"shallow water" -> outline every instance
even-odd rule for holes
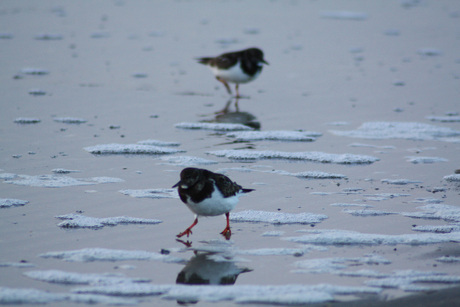
[[[108,303],[177,305],[176,301],[199,300],[201,305],[246,303],[300,303],[353,300],[358,298],[389,299],[459,284],[460,226],[458,160],[460,145],[459,103],[460,47],[457,29],[460,4],[452,1],[293,2],[289,1],[214,2],[192,1],[65,3],[49,1],[1,1],[0,8],[1,91],[0,134],[0,303],[9,303],[15,294],[26,303],[71,304],[78,301]],[[192,248],[176,241],[174,236],[190,225],[194,217],[171,190],[184,166],[203,167],[224,173],[243,186],[256,190],[241,198],[232,221],[233,234],[229,242],[218,234],[225,226],[224,217],[201,218],[190,239]],[[269,64],[256,81],[241,86],[240,112],[235,112],[234,102],[206,68],[194,62],[194,57],[212,55],[251,46],[261,47]],[[187,276],[187,269],[214,281],[235,282],[233,287],[205,287],[198,291],[176,284],[176,278]],[[226,124],[236,120],[262,132],[241,133]],[[214,115],[228,104],[230,113]],[[225,123],[210,126],[202,121]]]

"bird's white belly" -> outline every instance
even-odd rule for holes
[[[260,74],[260,70],[256,74],[252,76],[248,75],[243,72],[239,63],[238,64],[228,69],[219,69],[216,67],[210,66],[210,68],[215,76],[219,78],[228,82],[235,83],[246,83],[251,81],[255,79]]]
[[[199,203],[195,203],[188,199],[186,204],[191,211],[200,216],[215,216],[224,214],[231,211],[235,207],[238,202],[238,194],[235,196],[224,198],[220,192],[216,188],[213,193],[211,198],[207,198]]]

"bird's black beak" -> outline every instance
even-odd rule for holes
[[[262,63],[267,64],[265,65],[269,65],[269,63],[263,59],[262,58]]]
[[[172,188],[178,187],[176,186],[180,186],[178,185],[182,182],[180,181],[178,182],[174,185],[173,184]]]

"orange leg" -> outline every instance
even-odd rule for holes
[[[230,222],[229,219],[229,213],[224,214],[226,215],[227,224],[226,228],[220,233],[228,240],[229,240],[231,236]]]
[[[183,237],[181,236],[187,235],[188,238],[190,234],[192,234],[191,228],[192,229],[198,222],[198,217],[196,217],[194,221],[191,226],[190,226],[183,232],[177,235],[178,238]]]
[[[236,97],[237,99],[241,97],[239,94],[239,85],[237,82],[235,86],[236,93]]]
[[[231,89],[227,82],[224,80],[218,77],[215,78],[222,83],[223,83],[227,90],[230,95],[232,94]]]

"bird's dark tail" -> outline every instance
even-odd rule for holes
[[[199,64],[200,63],[205,65],[209,63],[209,61],[213,58],[207,57],[203,57],[201,58],[197,58]]]

